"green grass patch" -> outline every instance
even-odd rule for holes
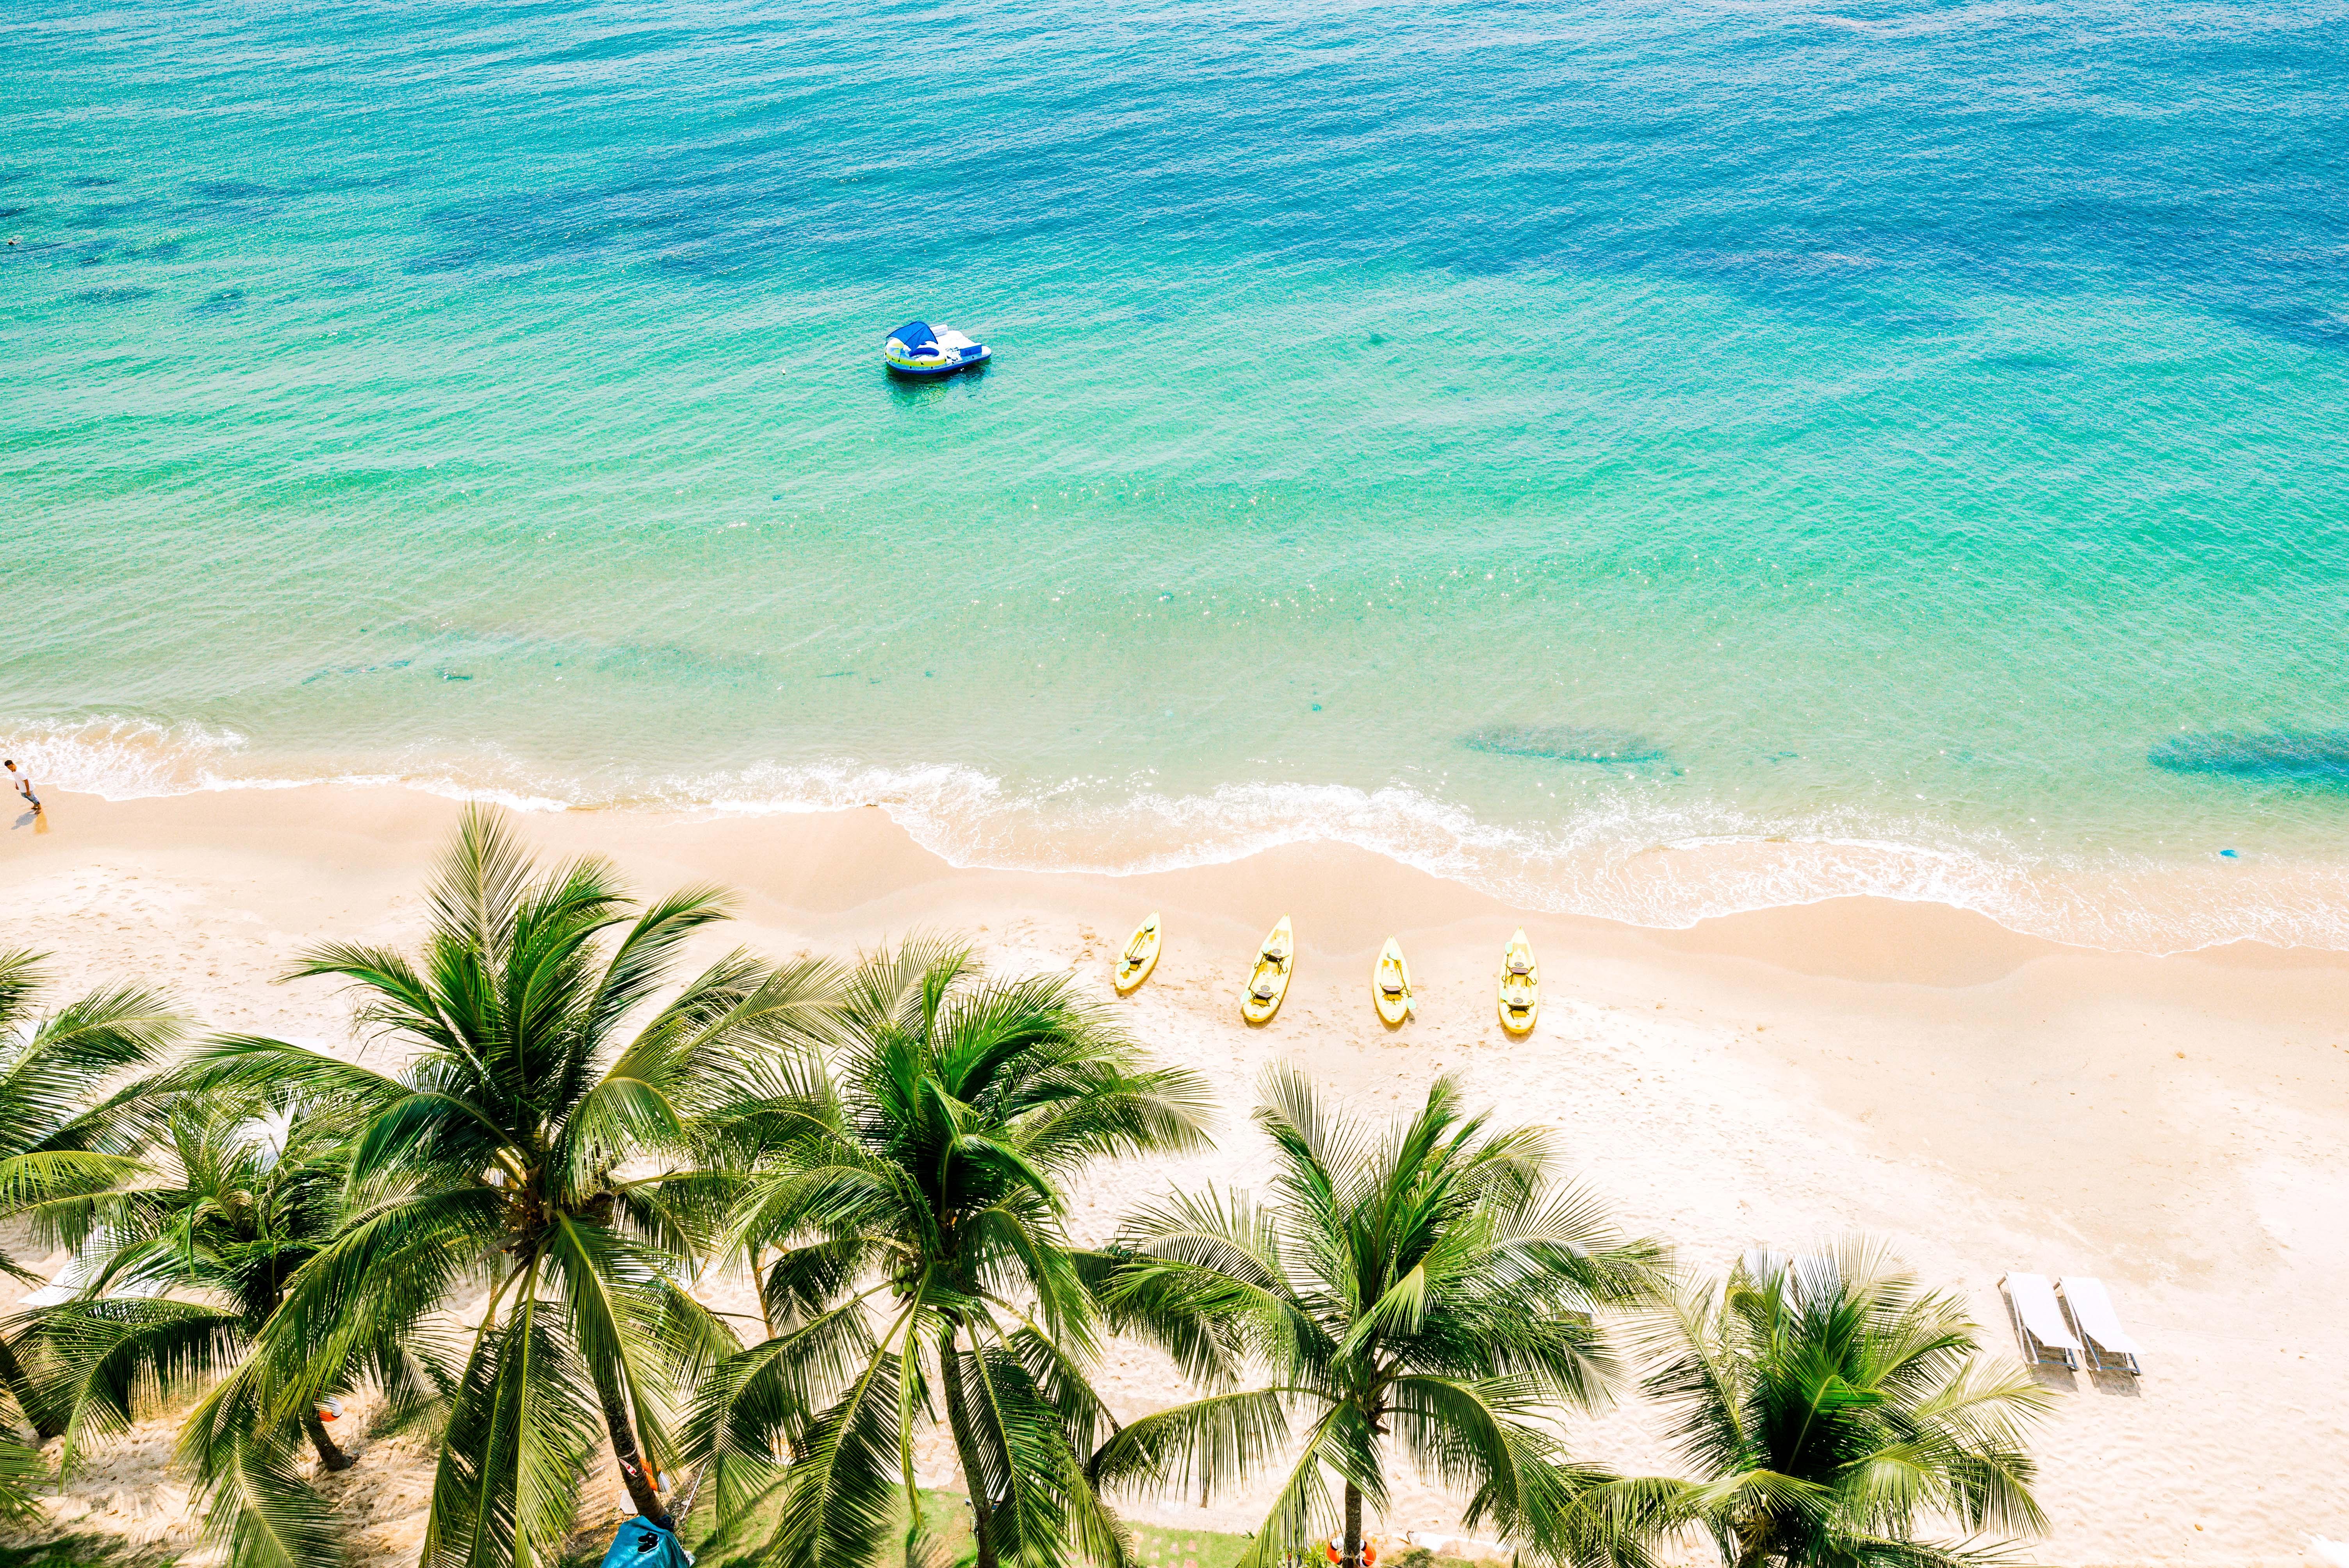
[[[1251,1538],[1244,1534],[1219,1532],[1186,1527],[1167,1527],[1129,1521],[1136,1556],[1143,1568],[1231,1568],[1249,1544]]]
[[[758,1561],[759,1550],[771,1536],[781,1518],[780,1496],[750,1511],[719,1540],[715,1510],[697,1510],[688,1515],[680,1529],[680,1539],[703,1568],[725,1568]],[[920,1493],[926,1536],[920,1568],[949,1568],[976,1560],[969,1511],[963,1493],[926,1489]],[[895,1499],[890,1529],[876,1561],[895,1567],[904,1562],[905,1506],[902,1494]]]
[[[1129,1520],[1139,1568],[1234,1568],[1254,1537],[1188,1527],[1171,1527]],[[927,1536],[916,1568],[967,1568],[975,1559],[971,1518],[964,1493],[925,1489],[921,1495]],[[715,1517],[688,1516],[681,1537],[705,1568],[739,1568],[757,1562],[757,1550],[771,1534],[780,1505],[771,1501],[741,1522],[723,1542],[714,1542]],[[1422,1548],[1404,1548],[1381,1560],[1379,1568],[1492,1568],[1486,1564],[1435,1555]],[[904,1568],[905,1513],[900,1499],[890,1534],[871,1568]],[[1325,1568],[1319,1559],[1304,1568]]]

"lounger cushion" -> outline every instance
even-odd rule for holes
[[[2102,1351],[2117,1356],[2134,1357],[2139,1354],[2137,1346],[2121,1326],[2102,1281],[2086,1276],[2064,1276],[2057,1284],[2077,1326]]]
[[[2082,1348],[2064,1322],[2051,1284],[2044,1276],[2030,1274],[2009,1274],[2002,1282],[2025,1329],[2042,1345],[2049,1348],[2077,1352]]]

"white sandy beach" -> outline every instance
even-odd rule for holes
[[[709,879],[740,890],[740,919],[710,944],[843,954],[920,929],[967,932],[1001,968],[1073,971],[1106,990],[1111,956],[1142,913],[1163,911],[1168,941],[1154,978],[1123,1007],[1151,1050],[1207,1074],[1225,1098],[1216,1150],[1179,1165],[1108,1169],[1079,1201],[1083,1229],[1105,1236],[1128,1203],[1171,1181],[1248,1182],[1261,1161],[1246,1113],[1265,1065],[1295,1062],[1368,1111],[1402,1105],[1446,1071],[1506,1119],[1541,1124],[1626,1226],[1672,1242],[1686,1264],[1715,1270],[1756,1243],[1794,1251],[1857,1232],[1886,1239],[1925,1280],[1963,1292],[1999,1353],[2014,1353],[1996,1282],[2008,1270],[2100,1275],[2145,1349],[2145,1377],[2042,1371],[2058,1403],[2035,1442],[2053,1531],[2029,1555],[2055,1565],[2311,1563],[2311,1536],[2349,1537],[2349,955],[2244,945],[2162,959],[2059,947],[1943,907],[1858,900],[1721,919],[1682,933],[1537,916],[1352,849],[1298,845],[1226,865],[1124,878],[957,870],[915,846],[880,810],[706,820],[581,812],[527,815],[522,831],[547,852],[609,854],[644,892]],[[459,807],[414,792],[325,787],[117,803],[57,794],[47,834],[19,822],[0,848],[1,944],[47,950],[66,987],[131,978],[171,986],[207,1026],[351,1047],[344,1002],[324,983],[274,984],[297,950],[325,937],[407,941],[420,926],[419,891]],[[190,1532],[183,1491],[164,1473],[168,1415],[96,1459],[55,1509],[62,1521],[150,1538]],[[359,1466],[335,1484],[355,1505],[361,1562],[413,1563],[429,1473],[416,1451],[357,1439]],[[1295,917],[1299,974],[1281,1016],[1262,1031],[1240,1024],[1234,1001],[1257,940],[1280,913]],[[1546,1007],[1537,1034],[1516,1043],[1498,1029],[1490,991],[1499,944],[1522,923],[1543,960]],[[1589,1458],[1635,1470],[1671,1462],[1630,1397],[1578,1437]],[[1401,935],[1420,986],[1419,1018],[1390,1033],[1367,1006],[1371,960],[1388,934]],[[1125,1415],[1169,1404],[1180,1392],[1152,1356],[1114,1352],[1103,1385]],[[1454,1516],[1437,1491],[1402,1490],[1385,1528],[1446,1531]],[[1200,1513],[1163,1503],[1134,1511],[1239,1529],[1254,1523],[1241,1503]]]

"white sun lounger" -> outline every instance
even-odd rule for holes
[[[90,1271],[85,1257],[78,1253],[69,1256],[66,1264],[49,1282],[23,1297],[17,1305],[26,1309],[45,1307],[73,1299],[79,1295]]]
[[[2010,1305],[2010,1313],[2027,1359],[2036,1366],[2051,1351],[2055,1353],[2067,1369],[2076,1370],[2082,1348],[2066,1326],[2061,1307],[2047,1277],[2033,1274],[2009,1274],[1999,1282]]]
[[[2057,1290],[2085,1345],[2093,1368],[2102,1371],[2107,1359],[2134,1376],[2141,1376],[2137,1346],[2120,1325],[2105,1286],[2097,1278],[2067,1275],[2057,1282]]]
[[[40,1308],[79,1298],[89,1278],[98,1271],[91,1255],[86,1253],[72,1255],[49,1283],[24,1296],[18,1304],[18,1309]],[[150,1298],[160,1294],[163,1285],[160,1281],[148,1280],[118,1284],[108,1293],[117,1298]]]

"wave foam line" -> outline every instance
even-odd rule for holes
[[[1966,832],[1921,818],[1893,821],[1824,814],[1801,822],[1767,821],[1720,802],[1665,806],[1623,794],[1538,830],[1486,823],[1464,807],[1398,786],[1369,791],[1337,784],[1231,784],[1195,796],[1141,789],[1103,803],[1097,780],[1024,793],[968,766],[767,765],[713,774],[677,776],[601,792],[584,780],[554,779],[493,750],[463,758],[433,752],[396,758],[261,758],[234,732],[109,717],[78,723],[16,724],[0,743],[43,783],[119,800],[201,791],[333,784],[400,787],[536,811],[585,806],[730,815],[820,812],[879,805],[923,847],[957,867],[1130,875],[1232,861],[1288,844],[1339,841],[1478,889],[1521,908],[1680,929],[1709,918],[1861,894],[1970,909],[2019,933],[2116,951],[2164,954],[2245,940],[2349,951],[2349,867],[2320,863],[2214,866],[2115,854],[2090,859],[2036,856],[1993,832]]]
[[[957,867],[1130,875],[1232,861],[1288,844],[1339,841],[1481,890],[1518,907],[1677,930],[1715,917],[1860,894],[1967,909],[2023,934],[2123,952],[2169,954],[2243,940],[2349,951],[2349,867],[2312,862],[2260,869],[2114,854],[2092,858],[2035,855],[1998,833],[1962,831],[1926,819],[1874,820],[1858,813],[1819,815],[1799,822],[1764,820],[1719,802],[1665,807],[1625,794],[1540,830],[1485,823],[1466,808],[1397,786],[1371,791],[1340,785],[1226,785],[1201,796],[1141,791],[1104,805],[1073,787],[1020,794],[978,770],[948,765],[894,769],[842,765],[765,768],[663,781],[646,802],[675,810],[747,813],[881,806],[924,847]]]
[[[107,717],[82,721],[16,721],[0,739],[0,750],[19,762],[39,784],[119,801],[220,790],[296,789],[326,784],[406,788],[453,799],[486,800],[519,810],[564,810],[579,802],[549,789],[522,768],[494,752],[466,761],[420,750],[409,763],[319,757],[308,762],[254,755],[246,738],[233,731],[191,724],[164,725],[145,719]]]

